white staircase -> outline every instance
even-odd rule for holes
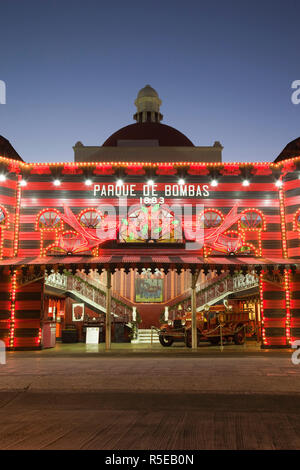
[[[151,333],[152,335],[152,344],[159,343],[159,337],[157,331],[154,329],[139,329],[138,331],[138,335],[137,339],[131,341],[131,343],[136,344],[151,344]],[[152,334],[151,332],[152,330]]]

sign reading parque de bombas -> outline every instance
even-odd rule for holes
[[[209,184],[150,184],[146,184],[94,184],[93,189],[93,193],[95,197],[105,198],[116,197],[124,197],[141,198],[141,202],[145,202],[143,198],[168,198],[179,197],[204,198],[209,197]],[[152,201],[156,203],[160,201]]]
[[[120,240],[126,243],[140,241],[175,242],[179,243],[185,241],[197,242],[199,248],[203,246],[204,240],[204,227],[211,229],[208,240],[208,233],[206,239],[206,244],[212,248],[226,253],[242,248],[242,241],[240,237],[226,236],[224,232],[239,220],[238,209],[236,203],[224,218],[217,212],[212,213],[212,219],[210,228],[203,219],[205,215],[203,201],[210,196],[209,184],[186,184],[182,181],[173,184],[152,182],[136,184],[125,184],[120,180],[113,184],[94,184],[93,193],[99,202],[99,207],[116,220],[115,206],[119,205],[118,223]],[[218,241],[222,233],[222,240]],[[104,208],[107,204],[108,211]]]
[[[115,208],[119,206],[118,222],[119,226],[119,237],[123,242],[144,241],[148,240],[181,242],[188,231],[188,226],[192,217],[204,210],[202,200],[210,195],[208,184],[162,183],[125,183],[118,181],[93,185],[92,191],[96,201],[99,201],[99,209],[105,210],[110,216],[115,215]],[[203,231],[201,231],[201,241],[203,236]]]

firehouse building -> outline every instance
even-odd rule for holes
[[[182,132],[161,123],[160,100],[156,91],[148,85],[140,91],[136,100],[135,123],[118,130],[100,146],[84,146],[80,141],[74,146],[75,162],[39,163],[25,163],[4,138],[0,140],[0,270],[0,338],[10,350],[55,347],[56,342],[86,342],[91,328],[97,328],[97,341],[104,342],[109,350],[112,342],[145,343],[151,331],[151,341],[158,341],[157,334],[162,324],[172,325],[188,311],[191,319],[192,347],[197,348],[197,320],[202,314],[225,306],[231,308],[231,317],[247,323],[246,340],[256,339],[262,347],[290,347],[292,342],[300,337],[300,139],[290,143],[273,163],[255,162],[222,162],[222,145],[217,141],[210,147],[196,147]]]

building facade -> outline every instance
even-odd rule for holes
[[[192,290],[196,291],[197,302],[191,308],[199,311],[207,304],[213,305],[226,299],[242,306],[254,305],[258,335],[262,347],[289,347],[300,335],[300,155],[271,163],[258,162],[240,163],[221,162],[221,145],[217,155],[189,144],[187,138],[176,131],[167,159],[163,158],[165,129],[161,130],[160,101],[156,92],[148,89],[137,97],[136,126],[133,131],[119,131],[108,140],[112,146],[104,145],[90,153],[90,148],[75,146],[75,162],[31,163],[0,156],[0,339],[11,349],[50,347],[65,334],[83,342],[87,326],[96,323],[104,325],[102,332],[111,341],[131,341],[135,326],[157,327],[162,319],[170,318],[179,309],[191,306]],[[157,127],[154,133],[145,135],[143,127],[152,124]],[[147,160],[146,148],[155,153],[156,159]],[[118,159],[124,148],[130,158]],[[194,156],[187,149],[196,149]],[[200,157],[202,150],[208,158]]]

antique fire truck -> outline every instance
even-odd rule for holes
[[[198,344],[201,342],[209,342],[214,345],[218,345],[222,338],[222,342],[227,343],[233,343],[239,345],[244,344],[246,333],[251,330],[251,323],[249,320],[249,313],[246,311],[240,312],[235,310],[225,302],[224,305],[205,306],[203,310],[197,313],[196,321]],[[192,335],[191,324],[192,322],[190,309],[173,320],[168,320],[168,322],[161,325],[159,333],[159,340],[162,346],[166,347],[170,346],[175,342],[184,342],[187,347],[191,347],[192,341]]]

